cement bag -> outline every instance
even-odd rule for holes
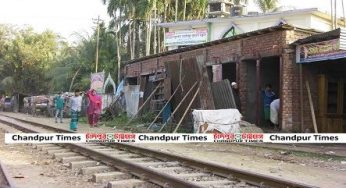
[[[238,133],[240,132],[240,128],[239,123],[240,122],[242,117],[240,113],[237,109],[220,109],[218,110],[194,110],[192,114],[193,114],[194,122],[194,132],[197,133],[215,132],[226,133]]]

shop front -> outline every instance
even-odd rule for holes
[[[345,36],[346,34],[341,28],[333,31],[313,36],[297,41],[296,52],[297,63],[302,67],[303,85],[308,86],[309,87],[302,87],[304,95],[302,105],[304,105],[301,109],[305,111],[301,114],[308,114],[304,118],[306,119],[305,124],[305,128],[311,127],[314,121],[308,121],[315,119],[316,121],[318,132],[325,133],[346,133],[346,55]],[[315,118],[311,111],[312,109],[315,113]],[[309,103],[309,94],[312,100]]]

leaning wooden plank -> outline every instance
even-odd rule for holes
[[[160,133],[163,129],[171,119],[177,111],[181,105],[185,100],[189,94],[197,84],[197,80],[194,84],[186,94],[180,102],[173,112],[169,117],[167,121],[161,128],[159,131]]]
[[[176,127],[173,132],[174,133],[176,133],[181,124],[185,117],[187,113],[190,109],[193,103],[199,92],[201,87],[201,82],[195,94],[190,102],[183,115]]]
[[[140,107],[135,115],[127,122],[126,126],[128,126],[137,116],[146,104],[150,101],[152,97],[160,86],[161,86],[161,83],[157,85],[155,89],[154,89],[150,95],[146,100]]]
[[[156,121],[164,110],[165,108],[173,98],[176,93],[179,89],[180,85],[181,85],[183,80],[184,80],[185,76],[183,79],[176,88],[175,90],[166,103],[160,111],[155,118],[148,127],[147,129],[148,131],[151,127]]]
[[[309,82],[307,81],[306,80],[306,84],[308,95],[310,107],[312,117],[314,129],[315,133],[318,133],[317,125],[316,120],[314,109],[312,98],[310,90]]]

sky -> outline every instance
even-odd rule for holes
[[[94,26],[93,19],[95,19],[99,16],[108,23],[110,19],[108,15],[107,16],[106,6],[102,4],[102,0],[0,0],[0,24],[11,24],[19,26],[28,25],[32,26],[36,31],[41,32],[47,29],[49,29],[59,34],[70,41],[76,40],[76,36],[72,33],[82,33],[84,36],[87,33],[91,34]],[[330,0],[281,0],[281,5],[292,6],[298,8],[309,8],[316,7],[323,11],[330,11]],[[248,7],[248,11],[253,11],[258,9],[253,5],[251,3]],[[339,4],[338,12],[341,13],[341,0],[337,0]]]

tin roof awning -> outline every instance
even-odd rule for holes
[[[335,30],[334,30],[320,34],[313,35],[309,37],[302,39],[298,40],[291,45],[296,45],[296,63],[308,63],[339,59],[346,58],[346,30],[340,28]]]
[[[317,34],[301,39],[298,40],[291,44],[294,45],[300,45],[309,43],[313,43],[322,41],[334,39],[339,38],[342,31],[343,30],[339,28],[328,32]]]
[[[305,63],[303,64],[308,63],[319,62],[324,61],[333,60],[346,58],[346,51],[340,51],[340,52],[332,54],[325,55],[311,58],[305,60],[300,62],[301,63]]]

